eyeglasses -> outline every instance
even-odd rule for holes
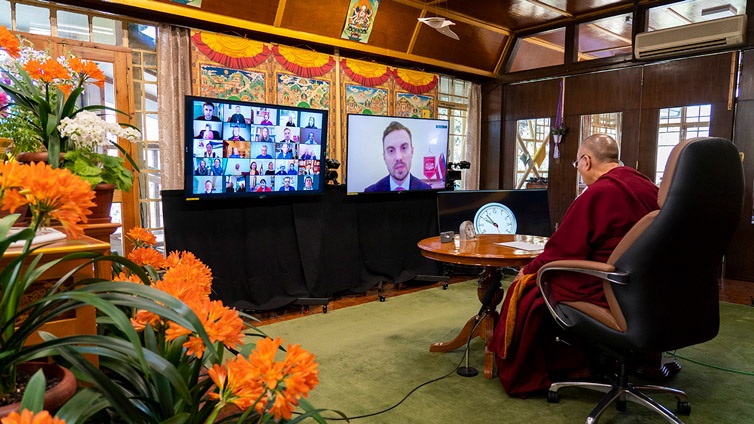
[[[572,162],[572,166],[577,169],[579,161],[586,156],[588,155],[586,154],[582,154],[578,159]]]

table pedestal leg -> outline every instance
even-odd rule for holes
[[[503,299],[503,290],[501,284],[502,272],[495,267],[486,267],[483,273],[480,277],[477,292],[480,303],[491,284],[495,291],[490,305],[486,308],[487,312],[478,324],[479,316],[472,316],[466,323],[457,336],[450,341],[433,343],[430,347],[430,352],[447,352],[455,350],[466,345],[466,343],[476,337],[481,337],[485,343],[484,377],[492,379],[493,375],[494,353],[489,351],[487,347],[492,337],[495,325],[499,315],[496,309]]]

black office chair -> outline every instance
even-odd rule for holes
[[[608,406],[615,400],[619,411],[625,411],[627,400],[640,404],[659,413],[672,423],[682,423],[670,410],[641,392],[664,392],[674,394],[677,399],[677,414],[690,414],[689,398],[683,391],[660,386],[635,386],[628,381],[628,370],[634,361],[643,355],[678,349],[710,340],[717,335],[719,328],[718,280],[723,256],[731,240],[742,213],[744,186],[743,170],[738,151],[730,141],[719,138],[697,138],[680,143],[672,150],[666,166],[658,197],[660,209],[649,214],[637,223],[622,240],[606,263],[568,260],[551,262],[540,269],[537,282],[552,315],[565,332],[595,345],[601,353],[617,361],[618,369],[611,384],[584,382],[560,382],[552,384],[548,393],[548,402],[558,402],[560,389],[569,386],[577,386],[607,393],[587,417],[586,423],[595,423]],[[609,308],[604,308],[585,302],[554,302],[550,295],[548,278],[559,272],[577,272],[603,278]]]

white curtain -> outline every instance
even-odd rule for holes
[[[161,183],[164,190],[183,189],[184,143],[184,95],[191,94],[190,41],[189,29],[162,24],[158,28],[158,73],[160,77],[160,86],[158,92],[158,110]]]
[[[481,127],[481,103],[482,99],[481,92],[481,85],[472,82],[469,95],[469,105],[467,115],[466,160],[471,163],[470,169],[466,170],[464,185],[464,190],[478,190],[480,177],[480,153]]]

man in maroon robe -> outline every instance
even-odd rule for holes
[[[556,260],[569,259],[583,259],[605,262],[621,239],[636,222],[648,213],[658,208],[657,198],[658,188],[653,182],[633,168],[622,166],[618,158],[619,151],[616,141],[608,135],[592,135],[581,143],[574,166],[578,171],[587,187],[569,206],[560,225],[546,244],[543,252],[521,270],[506,294],[500,318],[489,346],[495,352],[499,378],[508,395],[524,395],[549,388],[552,372],[587,367],[586,357],[578,348],[555,345],[554,336],[557,326],[544,305],[544,301],[536,285],[536,273],[543,264]],[[586,301],[608,308],[601,280],[596,277],[566,273],[554,276],[551,284],[555,301]]]

